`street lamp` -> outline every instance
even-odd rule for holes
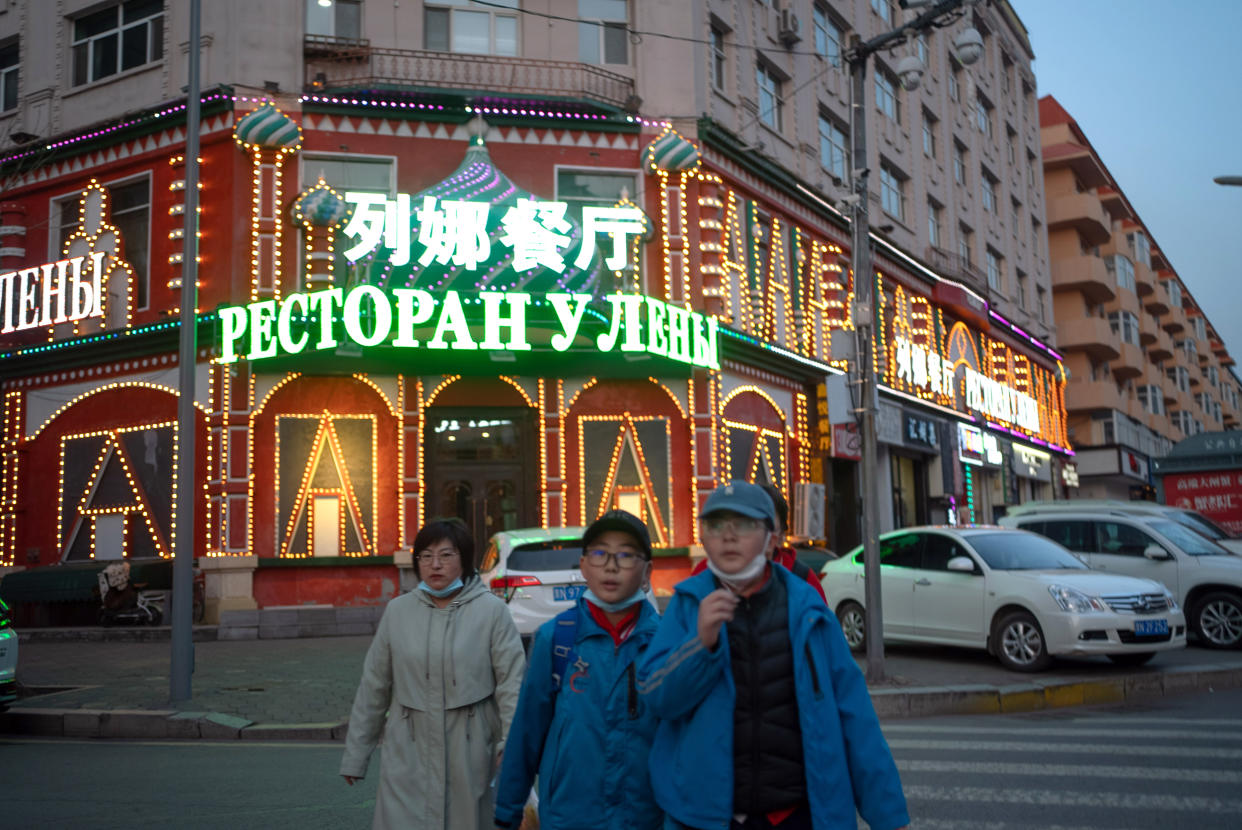
[[[866,675],[870,683],[884,679],[883,633],[878,538],[878,469],[876,423],[878,400],[873,350],[876,321],[868,219],[868,162],[865,121],[866,107],[865,83],[867,59],[878,51],[892,49],[924,32],[953,24],[965,15],[965,7],[973,6],[980,0],[901,0],[903,9],[928,8],[926,12],[904,25],[866,41],[856,38],[844,55],[848,65],[852,86],[851,117],[853,213],[852,222],[852,257],[855,297],[853,316],[856,338],[852,372],[858,393],[855,412],[859,415],[862,448],[863,540],[864,544]],[[983,41],[979,32],[970,27],[953,39],[957,60],[964,65],[974,64],[982,55]],[[917,89],[924,70],[920,59],[910,54],[897,62],[897,73],[904,89]]]
[[[1223,175],[1214,178],[1214,182],[1220,185],[1235,186],[1242,186],[1242,176],[1232,175]]]

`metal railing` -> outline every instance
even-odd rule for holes
[[[552,95],[587,99],[623,108],[634,101],[635,87],[633,79],[590,64],[514,57],[372,47],[368,41],[307,36],[304,45],[307,88],[326,90],[382,85],[474,90],[541,96]]]

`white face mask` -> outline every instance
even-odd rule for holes
[[[740,571],[731,574],[721,571],[708,556],[707,561],[707,568],[723,583],[734,590],[742,588],[759,577],[768,562],[766,555],[762,552],[756,556]],[[772,534],[769,530],[762,547],[762,551],[766,550]]]

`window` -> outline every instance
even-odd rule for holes
[[[1046,322],[1046,289],[1041,286],[1036,286],[1037,300],[1037,315],[1040,322],[1042,323]]]
[[[953,172],[954,180],[957,184],[966,185],[967,181],[966,162],[965,156],[966,152],[965,148],[955,140],[953,150]]]
[[[1002,88],[1003,92],[1008,93],[1011,91],[1012,87],[1013,62],[1008,55],[1002,52],[1002,63],[1001,67],[1002,81]]]
[[[922,556],[922,569],[948,572],[948,562],[952,559],[959,556],[968,556],[962,547],[952,538],[937,533],[929,533],[924,535],[924,544]]]
[[[1013,237],[1017,240],[1021,221],[1021,204],[1016,198],[1011,198],[1011,232]]]
[[[1196,335],[1201,340],[1206,340],[1206,327],[1204,317],[1192,317],[1191,322]]]
[[[928,226],[929,244],[934,247],[941,247],[941,218],[942,208],[934,200],[928,199]]]
[[[361,38],[361,0],[338,0],[325,4],[319,0],[306,0],[306,34],[346,39],[357,40]],[[454,0],[440,0],[443,5],[451,4]]]
[[[1136,291],[1135,273],[1133,263],[1127,258],[1121,255],[1115,255],[1105,258],[1105,263],[1110,273],[1114,274],[1118,286],[1127,289],[1132,292]]]
[[[1217,387],[1219,383],[1219,369],[1215,366],[1208,366],[1208,376],[1209,384],[1213,387]]]
[[[1114,334],[1118,335],[1122,342],[1139,345],[1139,329],[1137,316],[1127,310],[1109,313],[1110,327]]]
[[[948,95],[950,100],[956,102],[960,100],[960,69],[955,59],[950,58],[950,72],[948,76]]]
[[[1175,366],[1166,370],[1167,377],[1171,380],[1175,387],[1184,393],[1189,393],[1189,372],[1185,367]]]
[[[1189,436],[1194,434],[1194,423],[1193,418],[1190,412],[1185,410],[1181,410],[1170,414],[1170,417],[1173,423],[1184,435]]]
[[[1034,187],[1036,179],[1036,158],[1034,153],[1028,149],[1027,152],[1027,180],[1028,186]]]
[[[15,109],[18,101],[19,83],[19,65],[20,53],[19,42],[15,40],[0,48],[0,110],[5,112]]]
[[[109,222],[119,230],[124,249],[124,257],[134,271],[134,290],[132,301],[136,311],[149,308],[150,192],[150,179],[144,176],[121,184],[105,186],[108,192]],[[54,255],[59,260],[65,242],[79,227],[79,213],[80,195],[76,193],[55,202],[59,216]]]
[[[872,9],[881,19],[886,24],[891,25],[893,21],[893,11],[889,0],[870,0],[870,4]]]
[[[600,206],[611,206],[621,199],[623,189],[633,201],[639,202],[636,174],[622,171],[575,170],[562,168],[557,171],[557,183],[556,198],[568,204],[567,215],[581,226],[582,218],[582,208],[589,205]]]
[[[394,198],[396,190],[394,159],[381,157],[303,153],[301,157],[300,180],[302,190],[314,186],[320,177],[337,192],[360,191],[385,194],[389,198]],[[342,254],[350,245],[336,244],[334,264],[337,274],[338,285],[355,266]],[[298,246],[299,262],[297,272],[299,284],[306,272],[305,246]]]
[[[908,533],[880,541],[881,565],[886,566],[917,568],[921,566],[921,559],[922,537],[918,534]]]
[[[1145,411],[1151,414],[1159,415],[1163,414],[1163,395],[1159,387],[1154,385],[1141,385],[1137,389],[1138,398]]]
[[[1006,127],[1006,145],[1008,161],[1012,165],[1016,165],[1017,138],[1017,134],[1013,127],[1007,124]]]
[[[129,0],[94,13],[73,19],[72,59],[73,85],[79,86],[163,59],[163,0]]]
[[[518,52],[518,31],[517,14],[474,4],[466,0],[434,0],[425,6],[425,41],[427,50],[471,54],[487,54],[516,56]],[[497,0],[495,5],[518,9],[518,0]]]
[[[958,253],[961,260],[968,265],[973,263],[972,251],[973,247],[973,232],[969,227],[964,225],[959,225],[958,248]]]
[[[881,182],[881,202],[883,210],[896,219],[904,221],[904,177],[887,164],[881,164],[880,176]]]
[[[1132,251],[1135,255],[1136,260],[1151,268],[1151,262],[1150,241],[1146,235],[1140,231],[1134,231],[1127,234],[1127,240]]]
[[[822,114],[819,119],[820,152],[821,164],[836,177],[843,180],[847,177],[848,140],[846,132]]]
[[[877,65],[875,69],[875,92],[877,109],[895,123],[900,123],[900,103],[897,91],[897,80],[885,69]]]
[[[842,63],[841,52],[844,41],[843,28],[836,23],[825,9],[817,5],[813,9],[813,20],[815,49],[817,53],[827,59],[832,65],[840,67]]]
[[[1087,521],[1063,520],[1049,520],[1043,522],[1040,529],[1023,524],[1022,528],[1038,532],[1071,551],[1078,553],[1088,553],[1093,551],[1093,547],[1091,531],[1091,523]]]
[[[990,248],[985,251],[987,277],[987,281],[990,288],[996,291],[1003,291],[1004,287],[1003,280],[1003,258]]]
[[[1032,254],[1037,257],[1040,255],[1041,248],[1042,226],[1038,219],[1032,218],[1031,235],[1031,244]]]
[[[1180,284],[1174,279],[1168,279],[1163,282],[1164,287],[1169,299],[1171,307],[1179,308],[1182,306],[1181,292]]]
[[[1019,308],[1025,310],[1027,306],[1028,296],[1027,275],[1019,269],[1015,269],[1016,291],[1016,301]]]
[[[1195,342],[1192,338],[1187,338],[1182,343],[1188,361],[1192,363],[1192,365],[1197,362],[1197,347]]]
[[[1153,537],[1130,525],[1113,522],[1095,521],[1097,553],[1141,557],[1144,551],[1149,545],[1158,544]]]
[[[781,97],[781,82],[771,70],[761,62],[756,66],[756,76],[758,88],[759,118],[761,122],[778,131],[782,129],[783,119],[783,101]]]
[[[726,33],[716,26],[712,26],[710,32],[711,57],[712,61],[712,78],[714,87],[722,91],[726,89],[726,57],[724,43]]]
[[[981,173],[981,182],[982,204],[985,211],[995,214],[997,211],[997,204],[996,181],[985,169]]]
[[[930,69],[929,63],[930,63],[928,42],[926,32],[918,35],[915,41],[915,53],[921,63],[925,69]]]
[[[929,112],[924,109],[923,114],[922,136],[923,146],[923,151],[926,156],[933,159],[937,157],[937,144],[935,134],[937,123],[937,119]]]
[[[976,123],[978,130],[989,138],[993,136],[992,117],[992,106],[981,94],[977,99],[975,108],[976,114]]]
[[[629,64],[628,0],[578,0],[578,17],[585,22],[579,24],[579,58],[583,63],[602,64]]]

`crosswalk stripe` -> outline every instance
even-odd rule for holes
[[[1146,744],[1118,744],[997,741],[951,741],[897,738],[887,741],[892,750],[954,750],[962,752],[1019,752],[1025,754],[1037,753],[1135,755],[1151,757],[1154,748]],[[1154,750],[1164,757],[1212,758],[1223,759],[1242,759],[1242,749],[1232,749],[1213,747],[1161,746]]]
[[[1002,821],[964,821],[957,819],[948,820],[932,819],[918,817],[913,826],[917,826],[918,830],[1007,830],[1012,827],[1016,830],[1028,830],[1032,826],[1028,823],[1012,824]],[[1040,824],[1038,830],[1109,830],[1098,825],[1086,826],[1046,825]],[[859,828],[866,826],[860,823]]]
[[[1089,792],[1059,790],[969,787],[952,787],[914,785],[903,787],[908,801],[948,801],[958,803],[1000,803],[1071,807],[1104,808],[1120,810],[1155,810],[1191,813],[1226,814],[1242,813],[1242,800],[1207,797],[1133,793]]]
[[[1242,773],[1228,770],[1129,766],[1104,766],[929,760],[913,760],[899,759],[895,762],[901,772],[928,772],[932,773],[951,772],[986,775],[1051,776],[1162,781],[1174,782],[1242,784]]]
[[[1242,729],[1232,735],[1223,734],[1219,728],[1199,730],[1184,729],[1170,730],[1050,726],[1024,728],[1020,734],[1038,736],[1138,738],[1146,741],[1171,740],[1183,743],[1189,739],[1206,738],[1221,740],[1242,740]],[[940,726],[891,723],[883,726],[884,734],[1015,734],[1012,726],[1005,725],[989,726]],[[1242,728],[1242,720],[1233,725]]]
[[[1075,717],[1069,722],[1077,722],[1097,724],[1162,724],[1188,728],[1221,726],[1238,728],[1242,726],[1242,717],[1227,719],[1205,719],[1189,717],[1184,718],[1172,717],[1102,717]]]

